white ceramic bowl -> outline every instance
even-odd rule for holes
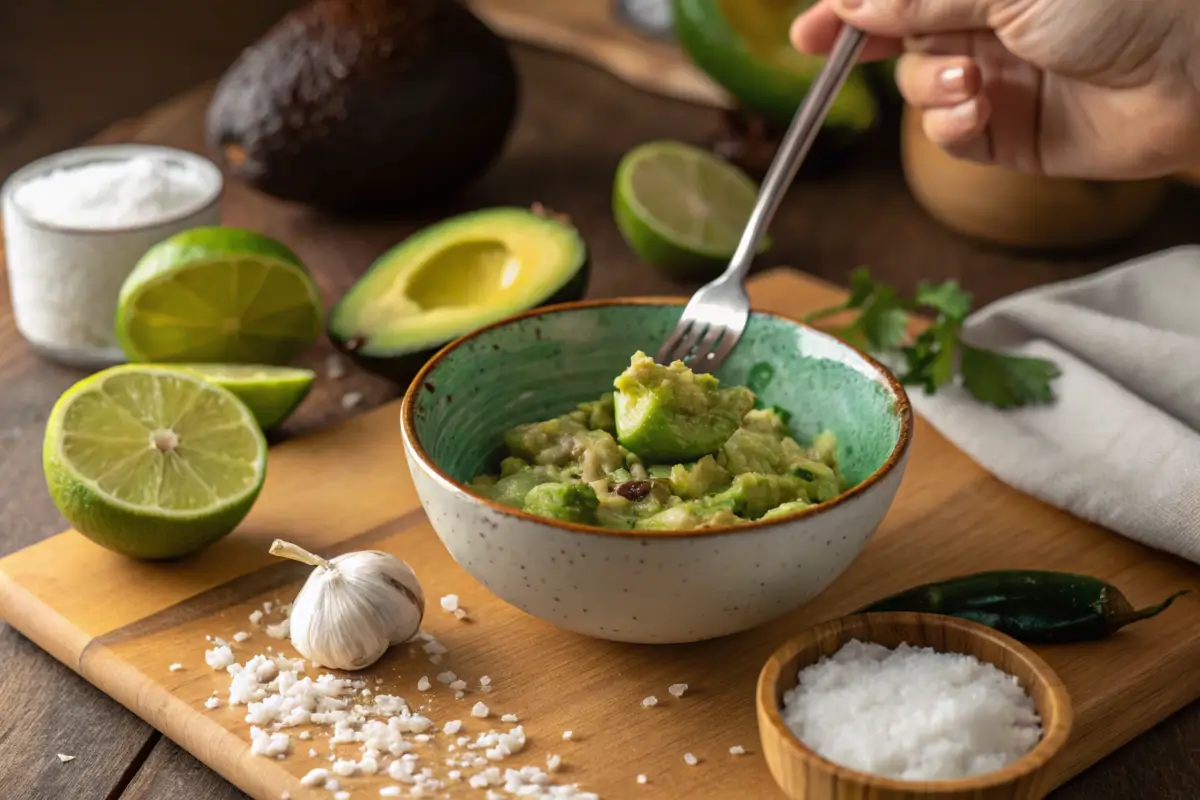
[[[774,379],[760,394],[767,403],[787,408],[796,434],[804,439],[827,427],[839,437],[839,464],[855,485],[836,499],[779,519],[691,531],[618,531],[545,519],[497,504],[468,490],[464,484],[478,473],[494,471],[505,428],[562,413],[607,391],[636,349],[651,349],[664,340],[678,318],[683,304],[667,300],[584,301],[543,308],[485,327],[448,345],[421,370],[405,397],[401,416],[405,452],[421,502],[438,535],[456,561],[502,600],[559,627],[610,640],[645,643],[694,642],[746,630],[796,609],[827,587],[860,553],[892,503],[907,463],[913,416],[905,391],[883,366],[835,338],[804,325],[772,315],[754,313],[744,337],[718,375],[726,384],[746,384],[750,370],[766,362],[774,369]]]

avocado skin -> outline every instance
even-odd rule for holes
[[[217,159],[229,173],[268,195],[338,213],[382,213],[430,203],[454,194],[481,176],[499,158],[511,132],[520,100],[517,73],[506,43],[463,5],[452,0],[316,0],[286,16],[239,57],[220,80],[206,115],[206,140]]]
[[[378,356],[366,355],[351,348],[348,340],[341,336],[331,327],[328,331],[329,338],[336,348],[346,354],[362,369],[393,382],[403,385],[410,383],[420,369],[451,340],[421,350],[389,356]],[[538,308],[559,303],[572,302],[582,299],[586,292],[591,266],[589,254],[575,276],[552,296],[530,308]]]

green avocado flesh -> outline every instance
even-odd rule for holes
[[[696,65],[748,107],[782,123],[789,122],[822,67],[825,58],[795,51],[788,38],[791,22],[815,0],[674,0],[675,32],[683,48]],[[860,66],[852,71],[830,110],[824,127],[852,133],[864,132],[874,126],[880,114],[879,104],[873,92],[867,70]]]
[[[586,286],[588,253],[579,232],[569,224],[524,209],[504,207],[462,214],[421,230],[380,257],[331,311],[328,326],[331,340],[368,369],[391,377],[406,378],[438,347],[466,333],[516,313],[551,302],[580,299]]]
[[[497,502],[545,518],[616,529],[673,530],[732,525],[759,519],[780,517],[832,499],[848,487],[837,464],[835,435],[821,432],[808,447],[794,439],[777,409],[755,409],[755,395],[746,387],[721,387],[713,376],[695,374],[680,361],[663,367],[639,351],[614,383],[615,390],[560,417],[518,425],[505,433],[505,454],[498,475],[481,475],[470,482],[471,489]]]

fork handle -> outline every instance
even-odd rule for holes
[[[762,184],[756,203],[730,264],[720,280],[741,281],[752,264],[760,241],[765,234],[781,202],[809,151],[832,105],[866,44],[867,36],[863,31],[844,24],[829,56],[799,107],[780,145]]]

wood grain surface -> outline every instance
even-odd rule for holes
[[[228,689],[228,676],[203,664],[206,635],[230,639],[239,630],[253,631],[249,642],[234,647],[242,660],[270,645],[287,653],[289,648],[248,624],[246,617],[266,600],[290,601],[307,571],[302,565],[271,558],[266,552],[273,538],[286,538],[323,555],[377,547],[400,555],[418,571],[430,599],[455,592],[472,616],[462,623],[432,604],[424,626],[452,649],[443,667],[431,665],[418,645],[397,647],[362,676],[385,681],[375,691],[417,699],[436,723],[462,718],[472,734],[485,726],[467,715],[477,695],[456,701],[444,686],[425,696],[414,690],[418,678],[449,667],[473,685],[480,675],[491,675],[497,689],[483,698],[498,713],[519,714],[532,742],[520,763],[543,763],[548,751],[563,754],[570,778],[607,797],[623,797],[639,772],[652,777],[639,796],[720,798],[751,790],[754,797],[772,797],[775,786],[758,754],[754,685],[765,658],[790,634],[912,585],[988,568],[1033,567],[1079,571],[1114,581],[1140,606],[1178,588],[1200,589],[1200,569],[1091,526],[1010,489],[979,469],[921,420],[917,424],[909,469],[894,507],[863,554],[829,590],[797,612],[747,633],[697,645],[650,647],[611,644],[554,629],[491,596],[453,561],[426,522],[402,456],[396,402],[316,434],[280,445],[271,452],[267,485],[252,513],[235,534],[195,557],[171,564],[140,563],[109,553],[70,531],[0,559],[0,616],[38,644],[256,799],[273,800],[286,790],[297,800],[327,794],[301,786],[298,779],[335,751],[316,733],[317,758],[307,756],[302,745],[285,761],[250,756],[245,708],[203,709],[206,697]],[[1047,768],[1049,785],[1059,784],[1200,695],[1200,591],[1156,619],[1137,624],[1106,642],[1037,648],[1067,685],[1077,711],[1072,741]],[[787,269],[757,276],[750,291],[758,308],[797,316],[839,300],[842,293]],[[639,701],[679,681],[694,687],[684,698],[647,711]],[[343,780],[344,788],[373,796],[391,780],[378,776]],[[418,748],[424,764],[442,773],[444,752],[437,743]],[[733,744],[747,747],[753,755],[735,760],[726,752]],[[568,728],[580,733],[580,742],[563,743],[558,734]],[[685,750],[704,759],[700,769],[682,762]],[[452,797],[476,791],[459,784]]]
[[[144,0],[57,0],[49,4],[7,4],[0,8],[0,178],[34,157],[78,143],[117,118],[135,114],[101,137],[108,141],[137,138],[199,149],[203,89],[161,104],[161,99],[219,73],[241,48],[297,0],[265,0],[248,6],[231,0],[180,0],[167,6]],[[793,187],[775,225],[776,248],[763,264],[791,263],[839,284],[854,265],[869,264],[877,275],[908,290],[921,279],[957,278],[983,302],[1034,285],[1078,275],[1171,245],[1200,241],[1194,222],[1199,190],[1179,186],[1150,227],[1129,241],[1102,250],[1056,257],[981,248],[946,232],[915,207],[900,174],[893,129],[840,170]],[[591,297],[687,292],[693,285],[671,281],[638,264],[615,231],[607,204],[613,169],[623,151],[652,137],[703,141],[717,124],[712,110],[663,99],[580,63],[520,47],[516,53],[526,94],[516,136],[498,170],[452,208],[430,209],[429,217],[493,202],[544,200],[569,211],[586,235],[597,265],[589,292]],[[0,780],[5,796],[35,800],[110,800],[119,796],[159,797],[176,788],[187,797],[236,800],[244,795],[8,627],[0,624]],[[40,465],[41,429],[54,399],[81,375],[35,358],[16,335],[6,301],[0,300],[0,551],[10,553],[56,532],[64,524],[43,488]],[[348,224],[285,206],[231,184],[225,199],[225,221],[286,238],[322,277],[328,302],[354,281],[370,259],[422,222],[414,219]],[[1055,800],[1193,800],[1200,795],[1200,704],[1194,704],[1055,792]],[[349,390],[365,393],[362,409],[395,396],[398,390],[353,371],[339,384],[323,384],[279,438],[314,430],[347,414],[339,400]],[[76,760],[60,765],[55,752],[73,753]],[[318,352],[309,362],[320,367],[325,356]],[[8,296],[0,270],[0,298]]]
[[[498,32],[510,39],[568,54],[599,67],[637,87],[676,99],[723,108],[733,105],[730,96],[689,60],[674,43],[660,41],[642,35],[613,17],[613,0],[470,0],[469,5]]]

